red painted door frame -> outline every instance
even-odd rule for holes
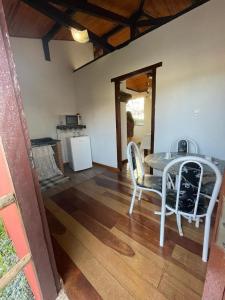
[[[217,240],[220,227],[224,221],[223,218],[223,212],[225,205],[225,174],[223,175],[223,181],[220,192],[220,196],[218,204],[217,212],[212,241],[211,243],[209,261],[208,261],[206,277],[203,295],[202,300],[225,300],[225,249],[220,244]]]
[[[4,14],[2,0],[0,0],[0,93],[0,133],[8,164],[18,201],[33,259],[44,300],[54,300],[60,287],[59,278],[57,274],[55,262],[49,233],[43,203],[35,171],[31,167],[29,156],[31,149],[30,141],[22,103],[19,85],[17,79],[16,72],[9,41],[9,37]]]
[[[13,247],[19,260],[25,259],[28,256],[30,256],[30,250],[29,246],[25,232],[23,223],[21,219],[21,215],[16,202],[16,197],[14,188],[9,170],[8,165],[3,147],[1,137],[0,139],[0,197],[1,201],[5,201],[2,199],[8,199],[9,203],[4,206],[5,207],[0,207],[0,218],[3,223],[6,230],[7,234],[12,242],[13,243]],[[31,255],[31,259],[27,265],[23,268],[26,278],[34,296],[35,300],[42,300],[42,294],[40,288],[39,282],[37,279],[36,271],[33,264]],[[0,281],[5,279],[1,276]]]

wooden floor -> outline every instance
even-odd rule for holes
[[[201,261],[203,225],[197,230],[193,224],[183,221],[184,237],[178,235],[176,224],[174,216],[166,217],[166,240],[164,249],[159,247],[159,217],[154,214],[154,210],[159,210],[160,200],[145,192],[142,201],[136,204],[132,216],[128,216],[131,192],[129,175],[125,169],[121,174],[114,173],[102,168],[96,168],[71,175],[72,181],[46,192],[44,196],[47,215],[53,240],[53,245],[59,273],[63,280],[65,289],[70,299],[185,299],[192,300],[201,298],[206,269],[206,264]]]

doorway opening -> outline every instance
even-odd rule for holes
[[[115,100],[116,122],[117,148],[117,164],[119,169],[121,170],[124,162],[127,162],[126,152],[127,144],[131,140],[137,143],[140,147],[143,156],[149,153],[154,153],[155,127],[155,112],[156,90],[156,69],[162,66],[162,62],[160,62],[151,66],[128,73],[112,79],[111,81],[115,83]]]

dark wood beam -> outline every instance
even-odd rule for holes
[[[49,31],[44,35],[43,39],[45,39],[49,41],[54,38],[54,37],[60,30],[63,26],[61,24],[57,23],[55,23]],[[74,14],[74,10],[68,9],[64,12],[64,13],[69,16],[73,15]]]
[[[97,6],[88,2],[80,0],[72,1],[74,0],[49,0],[49,2],[56,3],[70,8],[76,10],[81,11],[90,15],[94,16],[99,17],[106,20],[111,22],[115,22],[124,26],[128,26],[130,25],[130,21],[126,18],[111,11],[105,9],[99,6]]]
[[[147,20],[141,20],[136,22],[136,24],[138,27],[149,26],[155,26],[160,25],[173,19],[174,19],[174,16],[168,16],[156,18],[154,18],[150,16],[149,15]]]
[[[145,4],[145,0],[141,0],[140,2],[139,9],[140,12],[143,12],[144,4]]]
[[[147,13],[144,11],[143,11],[142,15],[148,18],[152,17]]]
[[[190,6],[183,10],[179,12],[174,15],[166,16],[155,18],[151,16],[151,15],[143,11],[143,15],[147,17],[149,19],[145,20],[141,20],[137,22],[137,26],[141,27],[148,26],[160,26],[182,15],[203,4],[211,0],[192,0],[191,3],[192,3]]]
[[[164,25],[172,20],[173,20],[190,11],[201,5],[202,5],[210,1],[211,0],[200,0],[196,2],[198,3],[193,4],[185,9],[172,16],[169,20],[169,18],[166,20],[165,18],[163,22],[161,22],[157,25],[152,26],[151,28],[139,34],[133,39],[131,39],[123,43],[116,47],[116,49],[120,49],[126,46],[131,42],[154,30],[159,27]],[[139,22],[141,22],[140,20]],[[147,26],[146,24],[145,26]]]
[[[134,13],[133,14],[130,19],[131,24],[130,27],[130,38],[131,40],[135,38],[135,37],[139,32],[137,25],[137,23],[138,19],[142,16],[144,4],[145,4],[145,0],[141,0],[138,8],[136,12]]]
[[[130,28],[130,39],[133,39],[134,38],[136,34],[136,30],[135,25],[131,25]]]
[[[133,39],[125,42],[115,48],[116,50],[124,47],[130,43],[131,42],[154,30],[165,24],[169,22],[169,21],[162,23],[159,25],[152,26],[151,28],[141,33],[140,33]],[[174,19],[206,3],[210,1],[211,0],[200,0],[183,10],[177,14],[173,16],[173,20]],[[108,38],[112,35],[117,33],[118,32],[124,28],[119,26],[121,25],[117,26],[113,29],[107,33],[103,35],[103,37]],[[74,72],[76,72],[81,69],[94,62],[98,60],[107,55],[108,54],[103,55],[103,56],[93,60],[82,66],[77,69],[74,70]],[[143,14],[144,15],[145,15],[149,17],[144,11]]]
[[[129,18],[130,26],[131,28],[132,26],[134,27],[132,24],[136,22],[138,18],[142,15],[143,11],[143,6],[145,1],[143,0],[142,0],[140,4],[139,9]],[[102,37],[107,40],[109,38],[115,34],[121,31],[124,27],[125,26],[119,25],[115,27],[108,32],[103,35]],[[138,29],[137,27],[134,31],[134,32],[136,31],[137,33]],[[133,29],[132,27],[131,32]]]
[[[45,38],[42,38],[42,42],[43,48],[45,59],[47,61],[51,61],[50,53],[49,44],[49,40]]]
[[[63,26],[61,24],[57,23],[55,23],[49,31],[43,36],[42,41],[42,42],[45,58],[48,62],[49,61],[51,60],[50,56],[49,43],[52,38],[58,33]],[[70,9],[68,9],[64,12],[68,15],[71,15],[75,12]]]
[[[138,10],[135,12],[133,14],[129,19],[131,35],[134,38],[137,33],[138,33],[138,29],[135,25],[135,23],[140,17],[143,13],[143,8],[145,1],[146,0],[141,0]],[[125,26],[119,25],[115,27],[108,32],[103,35],[102,37],[107,40],[109,38],[115,34],[121,31],[124,27]]]
[[[119,32],[125,27],[121,25],[119,25],[115,27],[103,35],[102,38],[104,38],[106,40],[110,37]]]
[[[74,28],[79,30],[83,30],[86,29],[85,27],[74,20],[63,12],[51,5],[47,3],[43,0],[21,0],[25,3],[52,19],[57,23],[68,28]],[[89,37],[91,42],[92,42],[103,48],[106,52],[110,52],[114,50],[114,47],[107,43],[107,41],[106,41],[89,30],[88,31]]]
[[[129,20],[132,26],[133,25],[135,24],[133,23],[136,23],[138,19],[142,16],[143,12],[143,8],[145,1],[146,0],[141,0],[140,4],[138,8],[132,15]]]
[[[137,27],[135,22],[131,27],[130,25],[130,39],[134,39],[136,35],[138,35],[139,32]]]
[[[55,23],[52,27],[43,38],[49,41],[54,38],[55,35],[59,32],[62,27],[62,25],[58,23]]]
[[[141,0],[138,8],[136,12],[134,12],[130,19],[131,24],[130,27],[130,39],[134,39],[135,37],[139,32],[137,27],[137,23],[138,19],[142,16],[144,3],[145,3],[145,0]]]

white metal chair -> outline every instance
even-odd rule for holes
[[[210,232],[211,216],[215,205],[222,181],[222,177],[218,168],[211,162],[202,158],[191,156],[187,156],[178,158],[170,162],[163,171],[162,192],[161,220],[160,227],[160,246],[163,247],[164,243],[165,217],[168,211],[177,215],[176,216],[178,229],[181,236],[183,235],[181,221],[181,216],[191,221],[195,221],[198,228],[200,219],[201,218],[205,218],[204,240],[203,245],[202,260],[206,263],[208,255],[209,237]],[[201,193],[202,178],[204,171],[204,166],[208,166],[215,175],[215,183],[210,196]],[[175,165],[179,165],[178,185],[176,190],[169,190],[167,183],[168,174]]]
[[[185,137],[180,137],[171,144],[169,151],[170,153],[172,152],[176,152],[185,154],[189,153],[188,154],[192,153],[197,154],[199,153],[199,148],[197,142],[192,139]],[[170,182],[174,189],[176,179],[171,177],[170,174],[168,174]]]
[[[192,139],[185,137],[180,137],[172,143],[170,147],[169,152],[173,152],[188,153],[193,153],[198,154],[199,152],[199,148],[197,142]]]
[[[140,151],[138,147],[134,142],[130,142],[127,147],[127,155],[129,167],[131,175],[131,177],[134,189],[131,201],[129,212],[129,214],[132,214],[133,209],[136,196],[137,192],[139,191],[138,201],[139,200],[141,200],[142,192],[143,190],[156,193],[157,194],[161,197],[162,193],[161,194],[162,186],[162,177],[158,176],[148,175],[145,174],[144,167],[142,163],[142,161]]]

